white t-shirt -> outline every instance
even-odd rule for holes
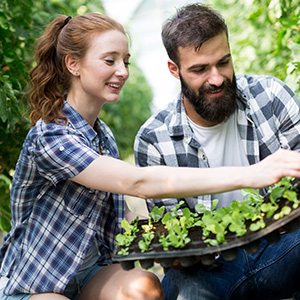
[[[196,124],[189,119],[192,128],[197,139],[202,146],[205,154],[207,156],[210,167],[233,166],[245,166],[249,165],[245,152],[243,148],[237,126],[237,111],[226,121],[211,127],[202,127]],[[214,199],[219,199],[219,203],[217,207],[222,207],[227,206],[234,200],[238,200],[242,201],[243,197],[239,190],[229,192],[212,195]]]

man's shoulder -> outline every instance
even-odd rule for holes
[[[277,78],[273,76],[263,75],[248,75],[245,74],[241,75],[236,75],[236,80],[238,89],[243,92],[244,91],[252,91],[266,89],[275,89],[279,87],[281,88],[288,89],[287,85],[284,82]]]
[[[254,87],[258,85],[265,85],[267,86],[271,84],[269,83],[276,82],[280,82],[280,80],[272,76],[262,75],[252,75],[242,74],[240,75],[236,75],[236,79],[238,87],[241,89],[245,89],[250,87]]]
[[[294,93],[290,89],[284,82],[277,78],[272,76],[262,75],[237,75],[236,78],[238,90],[249,99],[256,99],[257,97],[262,98],[259,96],[266,96],[265,98],[273,99],[275,96],[279,95],[282,91],[285,92],[292,97]]]
[[[161,109],[156,112],[143,124],[138,132],[137,136],[142,136],[149,135],[154,132],[167,130],[168,124],[169,123],[167,120],[174,115],[175,107],[176,103],[174,102],[170,102],[165,108]]]

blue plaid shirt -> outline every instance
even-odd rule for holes
[[[98,264],[111,264],[110,255],[114,248],[115,236],[121,229],[120,223],[125,216],[125,204],[123,196],[100,191],[87,188],[68,179],[78,174],[99,156],[99,142],[103,154],[118,158],[118,151],[113,135],[107,126],[98,119],[94,129],[65,101],[64,113],[68,118],[68,126],[63,126],[53,123],[47,124],[40,120],[30,131],[24,143],[16,168],[11,191],[12,228],[5,238],[0,253],[1,276],[7,276],[9,279],[4,292],[9,295],[19,293],[42,293],[49,292],[62,293],[69,281],[80,267],[94,238],[98,246],[99,256]]]
[[[291,90],[281,81],[273,77],[237,75],[238,97],[238,128],[244,149],[250,164],[254,164],[280,148],[295,150],[300,150],[300,122],[299,101]],[[135,158],[137,166],[165,165],[179,167],[196,167],[209,168],[209,162],[200,144],[197,140],[189,123],[180,93],[175,101],[169,104],[167,108],[153,115],[140,129],[135,140]],[[181,200],[186,200],[182,208],[186,206],[193,209],[196,204],[203,203],[209,210],[211,206],[211,194],[197,197],[182,199],[147,199],[148,209],[152,210],[155,205],[159,206],[164,205],[168,211]]]

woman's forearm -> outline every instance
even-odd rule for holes
[[[159,166],[143,167],[139,168],[122,161],[107,157],[101,156],[94,161],[83,171],[72,179],[76,182],[91,188],[117,193],[130,195],[146,199],[148,198],[189,197],[204,194],[210,194],[223,192],[247,187],[258,188],[266,187],[275,183],[285,176],[291,176],[300,177],[300,153],[286,150],[279,150],[274,154],[269,156],[265,159],[257,164],[246,167],[195,168],[190,168]]]

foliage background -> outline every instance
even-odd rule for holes
[[[7,231],[10,229],[10,213],[9,200],[12,175],[25,137],[30,127],[28,115],[23,116],[28,107],[27,102],[24,96],[27,86],[28,72],[33,62],[31,58],[34,50],[34,43],[36,39],[42,32],[47,24],[60,13],[73,16],[87,12],[104,12],[103,6],[99,0],[12,0],[1,0],[0,5],[0,229]],[[151,114],[150,104],[152,100],[152,91],[142,72],[136,65],[131,59],[130,76],[120,96],[120,101],[115,105],[105,104],[100,116],[111,128],[116,138],[122,160],[132,153],[133,143],[136,132],[142,124]]]
[[[9,192],[14,168],[20,152],[23,141],[29,129],[28,118],[23,116],[27,108],[26,103],[22,96],[26,90],[26,82],[28,78],[28,71],[31,65],[30,57],[34,48],[34,41],[44,28],[57,14],[76,15],[91,11],[105,12],[100,0],[0,0],[0,7],[0,229],[9,231],[10,225]],[[298,0],[212,0],[205,2],[221,12],[228,25],[230,42],[236,73],[262,74],[275,76],[286,82],[300,97],[300,6]],[[150,116],[150,109],[149,105],[152,99],[152,92],[141,70],[133,63],[130,68],[131,75],[122,93],[118,104],[106,104],[101,113],[101,117],[110,126],[116,137],[122,159],[132,153],[132,145],[135,134],[139,127]]]
[[[220,0],[207,1],[213,7],[221,12],[227,23],[229,31],[229,36],[234,63],[237,75],[239,73],[272,75],[286,82],[293,90],[299,98],[300,93],[300,4],[298,0],[228,0],[224,1]]]

